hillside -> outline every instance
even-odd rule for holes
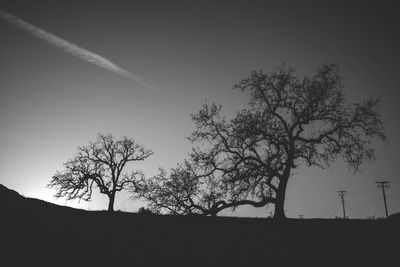
[[[398,254],[400,235],[398,218],[378,221],[358,220],[304,220],[290,219],[283,221],[274,221],[269,219],[187,216],[168,216],[146,215],[118,212],[112,214],[102,211],[85,211],[59,206],[36,199],[26,198],[0,184],[1,240],[1,253],[2,263],[10,261],[14,264],[4,266],[82,265],[95,266],[117,266],[121,264],[127,266],[295,266],[400,266]]]

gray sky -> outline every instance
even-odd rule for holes
[[[76,151],[76,147],[94,140],[97,132],[110,132],[116,136],[128,135],[156,153],[142,164],[133,167],[141,168],[149,176],[156,173],[158,167],[171,168],[184,159],[192,146],[186,139],[195,127],[189,115],[198,111],[205,100],[222,104],[228,117],[245,105],[247,99],[239,92],[231,89],[233,84],[245,77],[253,70],[263,69],[267,72],[284,63],[292,65],[300,75],[311,74],[321,63],[334,62],[340,66],[349,101],[360,101],[371,96],[379,96],[382,101],[382,114],[390,141],[389,145],[377,144],[377,161],[363,165],[363,172],[353,176],[340,160],[328,170],[298,168],[288,186],[286,212],[288,216],[295,217],[302,213],[305,217],[342,215],[336,190],[348,190],[348,215],[355,218],[384,214],[381,193],[375,184],[376,179],[392,181],[388,194],[389,212],[400,211],[400,179],[397,172],[400,128],[397,117],[400,112],[398,101],[398,63],[400,59],[399,8],[395,1],[368,3],[364,1],[341,2],[325,1],[306,2],[292,1],[238,1],[234,3],[213,1],[55,1],[1,1],[0,8],[53,35],[103,58],[141,79],[136,81],[77,56],[4,20],[0,20],[0,146],[0,183],[26,195],[61,204],[65,201],[52,199],[53,191],[44,187],[51,177]],[[66,203],[76,207],[102,209],[106,207],[106,198],[97,195],[91,203]],[[143,204],[130,202],[121,194],[115,208],[135,211]],[[246,207],[235,214],[245,216],[266,216],[266,208],[257,209]]]

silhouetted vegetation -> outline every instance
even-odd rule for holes
[[[110,134],[103,134],[99,133],[95,142],[91,142],[86,146],[79,147],[77,155],[73,158],[64,163],[65,170],[56,173],[52,178],[48,186],[57,189],[56,198],[65,197],[67,200],[76,199],[90,200],[94,189],[98,188],[100,193],[108,195],[109,200],[108,211],[113,211],[115,196],[117,192],[126,189],[133,190],[135,181],[144,178],[144,174],[140,171],[132,171],[129,173],[123,172],[128,162],[142,161],[154,153],[150,150],[146,149],[142,146],[137,144],[133,139],[124,136],[120,139],[116,139]]]
[[[196,127],[189,139],[196,145],[188,160],[174,169],[169,174],[164,170],[150,180],[142,180],[138,189],[139,196],[147,200],[151,210],[176,214],[194,214],[215,215],[224,209],[247,205],[261,207],[273,202],[275,209],[274,218],[285,218],[284,206],[287,183],[293,171],[302,164],[324,168],[341,156],[351,169],[356,173],[362,163],[374,159],[375,154],[372,141],[376,139],[387,141],[379,113],[379,99],[371,98],[361,103],[347,104],[338,67],[333,64],[326,64],[319,67],[313,77],[298,78],[293,68],[284,66],[268,74],[258,71],[252,72],[250,76],[235,84],[234,88],[248,94],[250,100],[247,108],[237,112],[234,118],[228,122],[221,114],[222,106],[214,104],[205,104],[197,114],[191,115]]]
[[[210,215],[215,216],[219,211],[213,207],[216,201],[221,199],[224,193],[215,183],[217,181],[212,174],[202,177],[198,173],[200,172],[194,168],[198,166],[185,160],[185,162],[172,169],[169,175],[164,169],[160,169],[159,174],[147,180],[141,180],[135,189],[137,194],[134,198],[144,198],[148,203],[149,210],[156,213],[181,214],[189,215],[196,214]]]
[[[151,210],[144,207],[141,207],[138,211],[137,213],[139,214],[146,215],[150,215],[154,214]]]

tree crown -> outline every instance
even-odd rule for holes
[[[64,163],[64,170],[55,174],[47,186],[56,188],[57,191],[55,197],[65,197],[69,200],[76,199],[90,200],[93,192],[93,188],[99,188],[100,192],[109,196],[113,196],[117,192],[126,189],[133,188],[135,181],[145,176],[141,171],[132,171],[129,173],[123,171],[128,162],[142,161],[154,153],[153,152],[136,143],[134,140],[125,136],[119,139],[115,139],[111,134],[105,134],[99,133],[95,141],[90,143],[86,146],[79,146],[76,156]]]

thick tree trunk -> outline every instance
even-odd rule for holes
[[[107,197],[109,197],[109,201],[108,210],[109,212],[113,212],[114,210],[114,209],[115,193],[111,194]]]
[[[286,218],[284,210],[284,206],[285,200],[286,190],[289,176],[285,177],[283,177],[280,181],[279,185],[278,186],[278,190],[276,194],[276,199],[275,206],[274,219],[282,219]]]
[[[285,198],[286,193],[287,185],[289,179],[293,164],[294,158],[294,145],[292,141],[290,144],[290,150],[286,153],[288,153],[288,159],[285,167],[279,182],[278,189],[276,193],[276,199],[275,206],[274,219],[284,219],[286,218],[284,210]]]

